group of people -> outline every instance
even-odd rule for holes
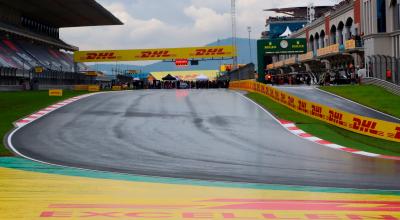
[[[229,86],[229,81],[223,80],[210,80],[212,81],[206,80],[202,80],[200,81],[155,81],[150,83],[148,87],[148,88],[153,89],[209,89],[224,88],[228,88]]]
[[[312,77],[309,75],[311,74],[283,74],[279,75],[275,75],[270,77],[269,83],[270,83],[273,85],[282,85],[286,84],[291,85],[300,85],[305,84],[310,86],[312,83]]]

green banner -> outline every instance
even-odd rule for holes
[[[298,38],[294,39],[278,39],[264,40],[260,40],[259,45],[259,49],[261,53],[266,54],[303,54],[307,52],[307,43],[305,38]]]

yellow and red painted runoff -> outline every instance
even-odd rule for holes
[[[155,219],[169,219],[180,220],[203,219],[252,220],[371,220],[377,219],[390,220],[400,219],[400,192],[310,187],[214,182],[188,180],[180,179],[147,177],[81,170],[40,164],[17,158],[0,158],[0,219]]]

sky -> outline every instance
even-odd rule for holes
[[[61,38],[67,42],[77,46],[82,50],[117,49],[153,48],[176,47],[201,46],[222,39],[231,37],[230,0],[96,0],[104,7],[109,10],[125,24],[121,26],[111,26],[68,28],[61,30]],[[251,34],[251,38],[258,39],[265,28],[265,21],[268,16],[275,14],[268,12],[264,12],[263,9],[281,7],[305,6],[311,2],[315,5],[332,5],[338,2],[337,0],[237,0],[237,21],[238,37],[248,37],[247,27],[251,26],[252,30]]]

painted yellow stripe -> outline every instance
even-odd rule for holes
[[[388,202],[400,202],[400,196],[392,195],[378,195],[343,193],[313,192],[277,190],[249,189],[171,184],[138,182],[77,177],[40,173],[4,168],[0,168],[0,219],[156,219],[242,219],[246,217],[253,219],[273,219],[293,217],[300,219],[336,218],[347,219],[354,219],[358,216],[376,217],[380,215],[387,215],[396,218],[400,218],[400,212],[389,210],[399,208],[396,204],[388,206]],[[320,210],[312,208],[305,210],[295,210],[297,206],[286,206],[288,210],[278,210],[270,207],[275,205],[297,202],[304,199],[299,205],[311,201],[310,205],[335,207],[336,210]],[[367,211],[358,209],[373,209],[377,207],[387,209],[383,211]],[[265,210],[254,208],[265,205],[271,208]],[[366,201],[366,203],[347,203],[347,201]],[[229,205],[239,206],[239,208],[228,208]]]

